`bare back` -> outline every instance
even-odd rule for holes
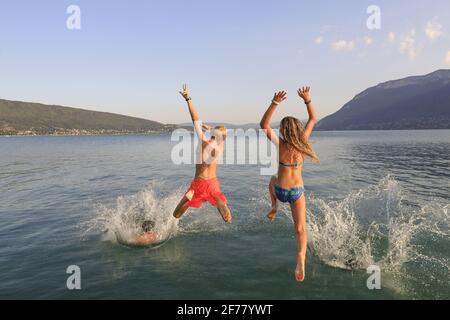
[[[283,188],[287,189],[300,186],[304,186],[302,174],[302,170],[303,166],[291,167],[287,167],[279,164],[278,175],[278,184]],[[280,138],[279,145],[279,162],[286,164],[302,164],[304,161],[304,156],[299,152],[294,149],[287,144]]]
[[[202,148],[198,147],[197,154],[200,159],[201,159],[201,163],[197,163],[196,167],[195,180],[208,180],[213,179],[217,177],[217,165],[220,158],[223,153],[224,147],[224,142],[217,143],[215,139],[210,140],[202,142]]]

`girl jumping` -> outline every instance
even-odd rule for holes
[[[306,210],[306,204],[304,184],[302,176],[302,170],[305,158],[308,157],[314,161],[318,161],[318,157],[313,150],[310,144],[309,139],[316,122],[316,117],[310,94],[310,87],[303,87],[298,90],[298,94],[303,100],[307,107],[309,119],[305,127],[299,119],[292,117],[287,117],[282,120],[280,126],[280,137],[275,133],[270,124],[273,115],[276,109],[286,98],[286,91],[276,92],[271,104],[262,119],[260,124],[267,136],[278,149],[279,155],[279,164],[278,175],[272,177],[269,186],[269,190],[272,204],[272,208],[267,217],[271,222],[275,219],[278,207],[278,200],[284,203],[289,203],[295,225],[297,244],[297,265],[295,273],[296,281],[303,282],[305,278],[305,264],[307,245]]]

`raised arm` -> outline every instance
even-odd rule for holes
[[[280,105],[286,98],[287,93],[284,91],[279,91],[281,92],[276,92],[272,101],[272,102],[263,117],[260,123],[261,128],[265,131],[265,133],[270,140],[276,145],[279,145],[279,139],[274,130],[271,128],[270,123],[274,113],[278,105]]]
[[[206,137],[202,129],[202,125],[197,112],[190,96],[188,88],[186,84],[184,84],[180,93],[186,101],[187,102],[191,118],[194,125],[194,127],[199,139],[202,141],[206,141]]]
[[[303,87],[298,89],[298,94],[303,100],[307,107],[308,115],[309,115],[309,119],[305,128],[304,134],[307,141],[310,137],[316,123],[316,115],[313,104],[312,103],[310,92],[310,87]]]

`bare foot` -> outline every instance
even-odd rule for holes
[[[230,223],[232,219],[232,216],[230,211],[228,207],[224,204],[220,202],[218,204],[218,209],[223,219],[226,223]]]
[[[267,214],[267,218],[271,221],[273,222],[275,220],[277,212],[277,209],[276,208],[272,208],[272,210]]]
[[[227,223],[230,223],[232,219],[231,213],[228,209],[222,216],[224,221]]]
[[[298,282],[303,282],[305,279],[305,258],[299,255],[298,258],[297,265],[295,273],[295,277]]]

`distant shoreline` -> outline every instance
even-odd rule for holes
[[[172,132],[173,130],[178,128],[177,126],[169,125],[165,125],[163,130],[126,130],[104,129],[71,129],[59,128],[45,129],[47,128],[37,129],[19,130],[12,128],[6,128],[0,129],[0,136],[85,136],[108,135],[125,135],[130,134],[134,135],[139,134],[160,134]]]
[[[137,133],[96,133],[74,134],[0,134],[0,137],[77,137],[98,136],[118,136],[147,135],[164,135],[172,133],[170,132],[147,132],[141,133],[135,132]]]
[[[162,131],[160,132],[131,132],[99,133],[95,133],[69,134],[59,134],[61,133],[53,134],[0,134],[0,137],[77,137],[100,136],[144,136],[165,135],[169,135],[174,131]],[[425,129],[419,128],[421,129],[378,129],[356,130],[316,130],[315,133],[328,132],[342,133],[345,132],[394,132],[417,131],[445,131],[450,130],[450,128],[445,129],[439,128],[441,129]],[[179,129],[187,129],[185,128],[176,128]]]

